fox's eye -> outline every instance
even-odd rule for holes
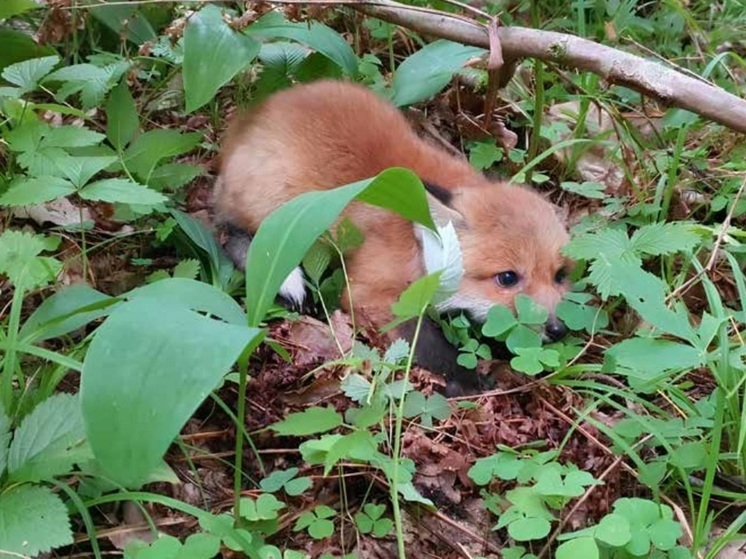
[[[506,287],[506,288],[514,286],[518,283],[519,279],[519,275],[514,271],[511,270],[507,271],[501,272],[496,275],[496,282],[502,287]]]
[[[560,268],[556,273],[554,279],[555,282],[559,284],[564,282],[568,275],[567,270],[564,268]]]

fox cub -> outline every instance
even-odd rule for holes
[[[283,203],[307,191],[330,189],[373,176],[390,167],[406,167],[418,175],[426,186],[430,208],[436,223],[453,222],[462,251],[464,272],[457,293],[439,307],[439,311],[462,310],[478,321],[483,321],[490,306],[499,303],[512,306],[515,295],[525,293],[548,309],[550,316],[544,331],[547,338],[557,339],[565,333],[564,325],[554,317],[554,309],[567,289],[569,263],[560,251],[569,237],[552,204],[528,188],[488,180],[465,161],[419,138],[399,110],[364,87],[346,82],[326,80],[289,88],[276,94],[232,123],[224,144],[214,198],[216,219],[229,227],[229,241],[225,247],[238,266],[243,266],[251,232],[255,232],[264,218]],[[344,213],[363,232],[365,243],[346,259],[355,315],[368,325],[380,326],[391,320],[391,305],[406,287],[425,273],[419,238],[412,223],[384,209],[353,202]],[[457,372],[456,354],[431,326],[425,330],[418,356],[419,364],[448,374]],[[299,303],[306,296],[302,273],[297,269],[283,285],[282,295]]]

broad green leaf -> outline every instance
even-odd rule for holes
[[[271,94],[292,85],[292,78],[301,63],[309,54],[309,49],[297,43],[285,42],[263,43],[258,56],[262,66],[262,70],[254,85],[255,91],[252,101],[259,102]]]
[[[354,78],[357,74],[358,61],[352,49],[341,35],[327,26],[317,22],[288,22],[280,12],[269,12],[246,29],[245,33],[250,36],[257,36],[268,39],[284,38],[299,42],[324,55],[339,65],[348,77]]]
[[[329,450],[324,460],[324,475],[327,476],[335,465],[341,460],[351,460],[366,463],[372,463],[378,454],[377,447],[377,443],[372,433],[367,430],[359,430],[339,438]]]
[[[110,306],[118,300],[94,289],[84,284],[74,284],[56,293],[44,300],[24,323],[19,334],[19,338],[30,343],[35,343],[67,334],[110,312]]]
[[[88,7],[88,9],[93,16],[113,31],[120,37],[124,37],[131,42],[137,45],[141,45],[148,41],[156,41],[157,35],[150,23],[146,18],[143,12],[137,4],[134,3],[130,5],[123,4],[103,5],[97,5]]]
[[[171,214],[174,218],[185,235],[198,247],[203,250],[206,254],[213,284],[220,286],[224,290],[228,285],[234,270],[234,266],[224,251],[218,245],[214,234],[206,228],[203,223],[187,214],[176,210],[172,210]]]
[[[602,200],[606,198],[605,188],[606,188],[604,184],[598,182],[588,181],[581,183],[570,181],[562,182],[560,186],[563,190],[583,196],[587,198],[596,199],[600,199]]]
[[[138,130],[139,126],[139,119],[136,105],[127,85],[127,81],[123,79],[118,86],[113,89],[106,104],[107,126],[106,131],[108,139],[114,148],[118,150],[123,150],[131,141]]]
[[[195,280],[199,274],[201,266],[199,261],[195,259],[187,259],[179,262],[173,269],[173,277],[175,278]]]
[[[654,382],[659,376],[668,371],[693,369],[702,365],[705,357],[695,347],[667,340],[652,338],[630,338],[611,347],[606,353],[607,363],[616,370],[628,375],[632,384],[637,387],[647,384],[649,390],[656,386]]]
[[[260,481],[260,486],[263,491],[271,493],[278,491],[285,486],[285,484],[297,476],[299,469],[294,467],[286,470],[275,470],[268,476]]]
[[[161,129],[159,130],[152,130],[138,136],[125,152],[124,161],[125,166],[134,174],[143,181],[148,182],[156,166],[162,159],[183,154],[193,149],[201,141],[201,135],[197,133],[182,133],[177,130],[169,129]]]
[[[193,311],[204,312],[221,319],[228,323],[241,326],[246,324],[246,316],[241,307],[234,299],[222,291],[202,282],[184,278],[170,278],[137,288],[124,295],[126,299],[149,299],[154,302],[163,301],[175,303]]]
[[[116,161],[116,157],[110,156],[73,156],[63,152],[55,152],[52,161],[64,176],[68,178],[77,188],[81,188],[95,175]]]
[[[39,58],[35,58],[21,62],[8,66],[3,70],[2,76],[5,80],[19,87],[21,94],[35,90],[42,79],[51,72],[54,67],[59,63],[60,59],[57,55]],[[2,11],[2,7],[0,7],[0,12]]]
[[[463,45],[445,40],[437,40],[414,53],[405,60],[395,71],[393,79],[393,95],[392,100],[396,106],[410,105],[427,99],[436,94],[448,84],[455,73],[463,67],[469,60],[484,55],[486,51],[480,48]]]
[[[58,495],[49,488],[25,484],[17,486],[0,494],[0,548],[4,556],[25,557],[35,557],[59,547],[74,543],[67,508]]]
[[[476,169],[481,170],[487,169],[497,162],[501,161],[504,155],[504,151],[496,145],[494,140],[477,142],[472,145],[469,150],[469,161]]]
[[[528,517],[511,522],[508,526],[508,534],[517,541],[527,541],[541,539],[547,536],[551,528],[550,522],[543,518]]]
[[[31,10],[40,8],[42,4],[39,4],[33,0],[5,0],[0,5],[0,20],[6,19],[23,13]]]
[[[75,186],[67,180],[62,178],[50,176],[48,177],[41,177],[21,179],[12,183],[9,189],[0,198],[0,205],[11,206],[21,206],[39,204],[50,201],[75,193]]]
[[[493,305],[488,311],[486,320],[482,328],[482,334],[489,337],[498,338],[512,329],[519,323],[511,311],[506,307],[502,305]]]
[[[43,401],[25,418],[15,432],[8,454],[9,480],[13,482],[50,480],[54,477],[70,473],[72,467],[77,461],[86,459],[90,456],[84,444],[85,436],[78,397],[69,394],[59,393]]]
[[[8,28],[7,26],[0,28],[0,44],[3,48],[0,49],[0,69],[3,69],[15,63],[21,62],[25,60],[55,55],[56,53],[54,48],[48,45],[39,45],[27,32]]]
[[[38,256],[41,252],[48,249],[44,237],[7,229],[0,237],[0,274],[7,275],[13,285],[18,288],[29,289],[46,284],[55,279],[61,270],[61,263],[53,258]]]
[[[346,206],[355,198],[392,210],[409,219],[416,221],[434,229],[421,182],[410,170],[393,168],[382,172],[377,177],[356,182],[333,190],[308,192],[286,203],[272,213],[263,221],[250,246],[246,267],[246,302],[250,324],[256,325],[260,323],[284,280],[293,269],[298,265],[309,248],[321,234],[331,226]]]
[[[81,383],[83,412],[88,438],[96,458],[105,472],[118,482],[127,486],[139,486],[160,462],[167,448],[187,420],[247,347],[261,335],[259,330],[220,322],[200,315],[172,301],[160,301],[156,306],[150,297],[141,297],[118,306],[97,331],[85,358]]]
[[[630,240],[630,245],[638,254],[661,255],[690,250],[697,246],[702,240],[701,236],[693,229],[692,224],[681,222],[664,223],[659,222],[652,224],[646,225],[635,231]]]
[[[64,83],[57,92],[56,99],[61,102],[71,95],[79,92],[84,110],[100,106],[107,92],[117,84],[122,76],[129,68],[132,63],[125,61],[119,61],[102,67],[91,64],[80,64],[64,67],[47,76],[44,80],[53,82],[60,81]]]
[[[515,303],[518,320],[524,324],[541,324],[545,323],[548,317],[548,313],[547,309],[543,307],[524,294],[518,294],[515,298]]]
[[[183,77],[187,113],[191,112],[209,102],[220,88],[228,82],[239,72],[247,68],[259,52],[260,44],[256,39],[233,30],[223,19],[221,9],[216,5],[208,4],[190,18],[184,34],[184,48]]]
[[[629,521],[623,516],[618,514],[612,513],[607,515],[601,520],[596,528],[594,535],[596,539],[612,547],[621,547],[626,545],[630,540],[632,536]]]
[[[104,135],[89,129],[82,127],[67,125],[56,127],[50,127],[45,130],[44,136],[40,142],[39,147],[44,148],[67,148],[91,146],[99,144],[105,137]]]
[[[597,543],[593,537],[582,537],[563,542],[557,549],[555,555],[555,559],[600,559],[600,552]]]
[[[706,462],[708,455],[707,449],[702,441],[685,443],[675,448],[670,456],[670,463],[674,466],[690,470],[698,470],[705,467]]]
[[[410,284],[401,294],[396,302],[392,305],[391,310],[395,317],[393,321],[386,325],[382,331],[386,331],[408,320],[416,318],[425,312],[428,306],[432,301],[440,286],[440,272],[439,272],[422,277]]]
[[[285,419],[268,427],[280,435],[293,436],[305,436],[329,431],[342,425],[343,419],[340,414],[331,408],[313,407],[301,412],[291,414]]]
[[[188,183],[198,176],[203,172],[201,168],[197,166],[183,163],[167,163],[167,164],[157,166],[150,175],[146,185],[160,191],[165,190],[174,191]]]
[[[167,199],[164,195],[144,186],[123,178],[111,178],[101,180],[87,185],[79,191],[79,196],[87,200],[117,203],[149,205],[153,205],[165,202]]]

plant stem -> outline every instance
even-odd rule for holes
[[[403,424],[404,402],[404,389],[408,383],[414,356],[414,350],[416,346],[424,316],[425,308],[419,314],[406,365],[402,392],[396,414],[395,425],[392,476],[390,483],[390,496],[392,503],[397,540],[397,544],[399,559],[406,559],[406,551],[404,545],[403,527],[398,495],[398,474],[400,461],[402,428]]]

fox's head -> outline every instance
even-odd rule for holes
[[[460,189],[446,189],[430,184],[426,184],[431,212],[436,222],[440,224],[451,221],[455,227],[463,255],[464,272],[457,293],[439,307],[443,311],[455,309],[464,310],[474,319],[483,322],[490,307],[498,303],[513,308],[516,295],[525,293],[548,310],[549,318],[545,326],[545,336],[555,341],[565,335],[566,327],[556,318],[555,307],[569,287],[567,277],[572,266],[572,262],[561,254],[561,249],[568,240],[568,233],[554,206],[538,194],[524,187],[489,182],[485,180],[485,184],[475,185]]]

